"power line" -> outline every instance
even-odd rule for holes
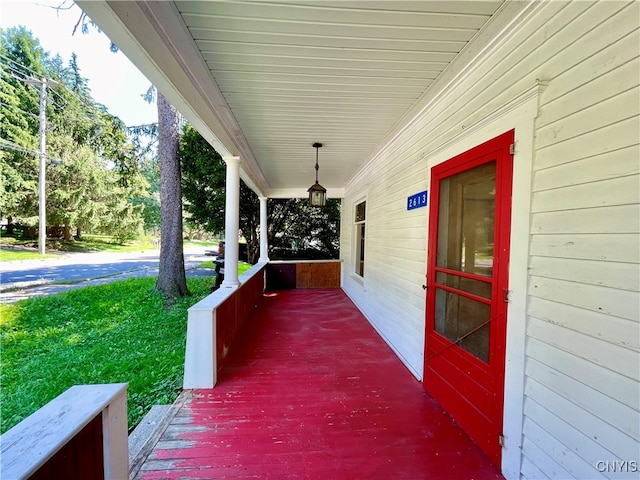
[[[83,99],[79,97],[65,85],[58,82],[52,81],[58,86],[63,88],[80,103],[78,104],[85,108],[84,117],[74,116],[75,119],[81,119],[94,122],[97,120],[101,120],[101,115],[91,110],[96,110],[95,105],[87,102]],[[58,108],[62,109],[69,105],[69,101],[65,98],[53,88],[49,88],[49,92],[58,100],[51,100],[51,104]],[[9,72],[8,75],[21,81],[34,88],[36,83],[42,83],[42,80],[20,77]],[[14,107],[4,104],[10,108],[20,109],[18,107]],[[18,73],[22,73],[15,69],[11,69]],[[48,80],[46,76],[44,78]],[[57,102],[63,102],[62,104]]]
[[[10,72],[7,74],[19,80],[23,81],[27,78],[25,73],[20,71],[19,70],[8,65],[5,68]]]
[[[30,68],[5,55],[0,53],[0,58],[2,58],[27,71],[34,75],[39,77],[43,77],[45,75]]]
[[[58,108],[64,108],[69,104],[69,100],[62,95],[51,86],[59,87],[63,89],[78,102],[81,106],[85,108],[85,119],[89,121],[95,121],[101,119],[103,113],[113,117],[116,116],[106,111],[106,107],[104,112],[99,111],[98,105],[93,98],[87,99],[80,96],[65,84],[52,79],[43,74],[39,73],[32,69],[3,54],[0,53],[0,58],[22,69],[22,71],[8,64],[6,65],[7,69],[11,70],[8,75],[31,86],[35,84],[40,84],[45,80],[48,84],[51,97],[55,97],[58,101],[51,100],[51,103]],[[58,103],[63,101],[63,104]]]
[[[39,151],[22,146],[6,140],[1,138],[0,139],[0,148],[7,149],[23,153],[31,154],[32,155],[37,156],[41,153]]]
[[[61,95],[57,92],[55,90],[51,89],[51,93],[63,102],[64,102],[64,105],[55,104],[56,106],[63,107],[69,104],[68,100]]]
[[[73,96],[81,105],[87,108],[94,108],[94,104],[88,103],[86,99],[80,97],[64,83],[59,82],[20,63],[1,53],[0,57],[29,72],[32,74],[27,76],[27,74],[23,72],[10,65],[7,65],[8,69],[22,76],[22,77],[9,73],[10,76],[33,86],[33,82],[40,83],[45,79],[49,85],[54,85],[65,89],[69,95]],[[66,104],[70,103],[66,99],[52,88],[49,90],[58,98]]]
[[[0,138],[0,149],[18,151],[16,152],[29,154],[37,157],[40,155],[40,151],[32,149],[22,146],[10,141]],[[61,163],[62,161],[59,157],[47,156],[49,160],[55,163]]]
[[[25,77],[21,77],[10,72],[8,75],[9,76],[27,84],[28,86],[33,87],[34,87],[33,83],[30,78]]]
[[[65,112],[65,120],[84,120],[95,123],[100,123],[104,122],[104,114],[116,118],[105,109],[103,111],[98,103],[90,103],[89,99],[82,98],[65,84],[58,82],[47,77],[5,55],[0,53],[0,59],[6,60],[6,73],[10,76],[28,85],[33,86],[46,84],[48,88],[50,104],[57,108],[63,109],[70,105],[69,100],[62,95],[57,89],[58,88],[64,89],[65,92],[75,99],[83,110],[76,112]],[[47,131],[56,131],[62,125],[58,122],[47,122],[48,126]],[[2,103],[6,108],[15,109],[23,113],[39,118],[39,116],[8,104]],[[127,133],[130,133],[132,129],[125,126]],[[56,88],[52,88],[52,83]]]
[[[19,112],[25,115],[27,115],[36,119],[39,119],[39,115],[24,110],[20,108],[0,101],[0,106],[2,106]],[[52,121],[47,121],[47,132],[57,132],[60,126],[60,122]],[[74,120],[91,120],[93,119],[83,116],[65,114],[65,121]],[[99,117],[95,117],[95,119],[99,119]],[[94,138],[98,138],[95,135]]]
[[[16,110],[26,115],[28,115],[34,117],[37,119],[40,117],[32,112],[30,112],[26,111],[16,106],[10,105],[6,103],[0,101],[0,105],[8,108],[12,110]]]

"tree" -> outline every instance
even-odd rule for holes
[[[44,63],[47,56],[37,40],[23,27],[18,27],[0,31],[0,53],[3,65],[0,83],[0,134],[3,150],[0,154],[0,193],[0,213],[4,216],[26,216],[37,210],[38,162],[34,154],[38,146],[38,134],[39,90],[26,81],[27,75],[45,76]]]
[[[340,200],[330,199],[324,209],[309,206],[307,200],[297,199],[280,200],[272,198],[269,202],[269,234],[270,256],[274,254],[280,257],[292,255],[294,251],[301,256],[313,254],[327,258],[337,258],[339,253],[339,234]],[[198,224],[209,231],[216,232],[224,228],[225,208],[225,168],[224,161],[211,145],[192,127],[187,125],[182,136],[180,148],[181,163],[183,168],[183,192],[185,199],[185,209],[190,215],[190,221]],[[259,253],[259,199],[241,180],[240,197],[240,227],[247,242],[248,259],[250,263],[256,263]]]
[[[217,151],[190,125],[186,125],[181,138],[179,153],[182,171],[182,192],[185,199],[185,210],[189,215],[189,221],[202,227],[209,232],[220,232],[224,230],[225,188],[225,163]]]
[[[58,55],[52,60],[23,26],[2,31],[0,38],[0,52],[4,66],[1,77],[0,130],[1,138],[0,167],[4,173],[0,182],[0,211],[3,216],[14,217],[28,222],[38,214],[39,85],[35,84],[43,78],[48,78],[49,100],[46,106],[47,128],[47,153],[50,163],[47,173],[47,225],[64,226],[65,238],[72,241],[71,229],[75,228],[78,233],[84,228],[111,234],[121,241],[137,234],[141,223],[142,205],[134,206],[131,198],[142,196],[147,186],[137,167],[136,150],[128,141],[126,128],[120,120],[91,98],[86,80],[81,74],[74,54],[66,68]]]
[[[239,224],[247,244],[247,259],[248,263],[255,264],[259,257],[259,243],[260,239],[259,235],[260,213],[259,198],[241,179],[240,183],[239,216]]]
[[[339,258],[339,241],[340,199],[328,199],[324,208],[311,207],[306,199],[274,199],[269,202],[269,256],[273,259],[296,258]]]
[[[222,158],[214,148],[191,126],[187,125],[182,136],[180,148],[180,156],[183,174],[183,193],[185,200],[185,211],[189,213],[189,222],[199,226],[212,233],[224,231],[224,226],[226,199],[226,167]],[[259,238],[258,234],[259,218],[259,200],[253,191],[241,180],[240,185],[239,218],[239,225],[247,244],[247,258],[249,263],[256,263],[259,253]]]
[[[170,303],[176,298],[189,295],[187,287],[183,253],[181,172],[178,154],[180,139],[180,119],[177,111],[159,91],[157,97],[159,143],[158,148],[160,171],[161,241],[158,278],[156,285],[156,289],[162,292]]]
[[[141,167],[141,172],[150,187],[139,197],[134,199],[134,204],[139,204],[143,206],[143,210],[144,230],[147,232],[151,231],[155,237],[160,234],[161,223],[160,200],[159,166],[156,158],[151,159],[143,159]]]

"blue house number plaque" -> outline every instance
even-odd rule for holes
[[[408,197],[407,202],[407,210],[412,210],[418,208],[425,207],[427,204],[428,194],[427,190],[413,195]]]

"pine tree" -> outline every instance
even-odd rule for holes
[[[178,155],[180,136],[180,120],[179,113],[159,91],[157,97],[159,146],[158,150],[160,170],[161,241],[158,278],[155,289],[162,291],[169,304],[176,298],[189,295],[184,264],[183,245],[183,239],[181,177],[180,163]]]
[[[44,76],[43,62],[46,58],[46,54],[40,45],[24,27],[6,29],[0,32],[0,57],[2,61],[2,68],[0,80],[0,137],[2,141],[0,155],[0,213],[4,216],[29,215],[37,209],[36,196],[38,181],[38,162],[33,153],[38,149],[38,134],[39,90],[27,80]]]
[[[148,185],[138,170],[134,147],[128,141],[125,125],[91,98],[86,80],[81,73],[74,55],[66,68],[58,55],[52,59],[23,26],[0,32],[0,53],[3,67],[0,82],[0,169],[0,214],[32,224],[38,213],[38,176],[40,88],[38,82],[45,77],[48,81],[49,99],[46,105],[48,166],[46,175],[47,209],[47,225],[63,226],[66,240],[72,240],[72,230],[91,229],[98,232],[112,234],[121,240],[138,234],[142,221],[142,205],[133,205],[132,198],[142,196]]]

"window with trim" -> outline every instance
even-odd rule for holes
[[[356,254],[355,273],[363,278],[364,274],[365,254],[365,232],[366,210],[366,202],[362,202],[356,205],[355,221]]]

